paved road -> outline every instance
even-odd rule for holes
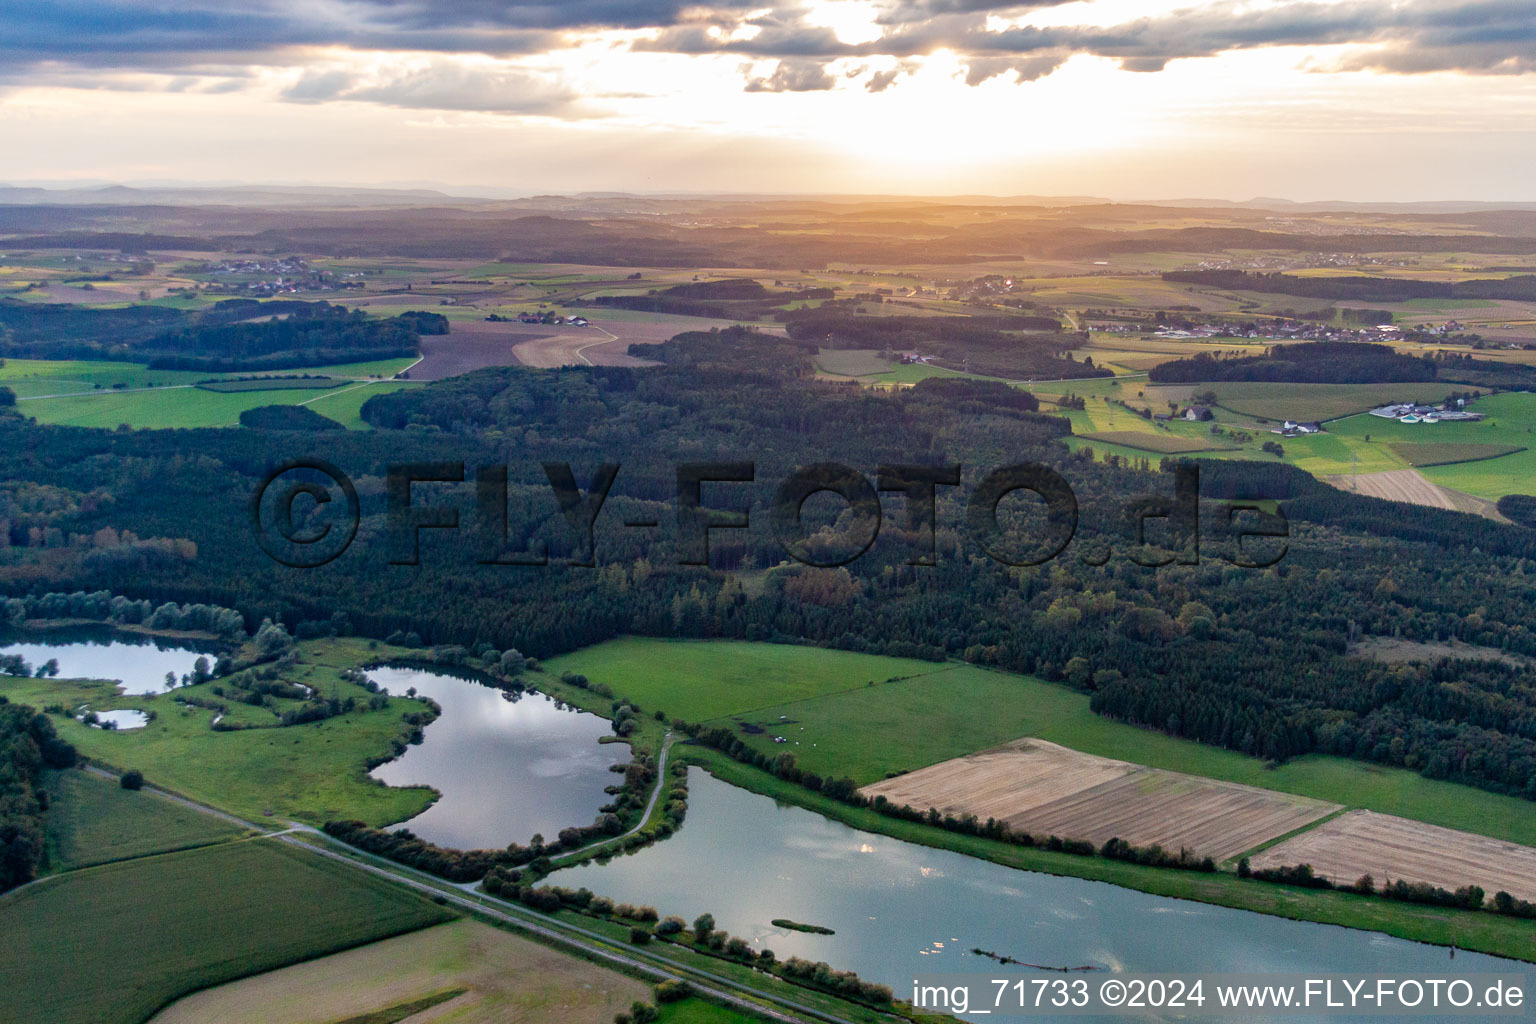
[[[615,940],[599,932],[553,918],[475,890],[479,883],[452,883],[356,850],[313,827],[290,821],[275,831],[184,797],[150,786],[144,787],[158,796],[211,816],[367,872],[579,950],[601,960],[637,970],[657,980],[682,979],[707,996],[787,1024],[804,1024],[809,1019],[831,1024],[855,1024],[849,1020],[781,996],[758,991],[735,980],[700,968],[678,965],[662,955],[650,951],[616,952],[611,948]],[[647,817],[661,790],[666,756],[672,738],[669,733],[658,761],[658,784],[647,809]],[[299,834],[314,835],[347,851],[342,853],[303,841]],[[84,769],[104,778],[118,780],[118,774],[89,764]]]
[[[574,946],[591,956],[644,974],[656,980],[683,980],[703,994],[760,1015],[791,1024],[804,1024],[805,1016],[832,1024],[854,1024],[847,1020],[777,996],[758,994],[792,1012],[784,1012],[736,993],[753,991],[727,978],[694,968],[679,968],[662,957],[644,953],[626,954],[616,952],[607,947],[615,940],[600,933],[564,922],[556,922],[532,911],[485,894],[444,891],[439,881],[419,881],[396,870],[362,862],[335,851],[316,847],[286,833],[275,837],[312,852],[413,888],[426,894],[569,946]]]

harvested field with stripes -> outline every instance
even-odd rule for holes
[[[1445,492],[1414,469],[1404,469],[1384,472],[1355,475],[1342,475],[1334,477],[1331,482],[1344,489],[1375,497],[1438,508],[1454,510],[1456,506]]]
[[[1266,850],[1251,860],[1255,869],[1309,863],[1316,873],[1338,883],[1352,883],[1365,874],[1372,875],[1378,886],[1389,880],[1427,883],[1452,890],[1471,884],[1481,886],[1490,898],[1501,889],[1525,900],[1536,900],[1536,849],[1469,833],[1434,826],[1395,816],[1357,809]]]
[[[862,788],[868,797],[883,795],[893,803],[1006,821],[1010,826],[1037,834],[1089,840],[1098,845],[1115,836],[1138,846],[1160,845],[1171,851],[1185,847],[1223,861],[1340,810],[1336,804],[1244,785],[1208,779],[1085,754],[1037,739],[1022,739],[995,749],[951,760]]]

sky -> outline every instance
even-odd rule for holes
[[[465,193],[539,194],[583,191],[1087,195],[1120,198],[1300,199],[1536,201],[1536,3],[1531,0],[1031,0],[705,0],[522,2],[518,0],[5,0],[0,36],[0,182],[160,181],[432,186]]]

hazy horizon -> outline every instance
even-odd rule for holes
[[[703,198],[719,201],[782,201],[815,200],[835,202],[985,202],[1026,205],[1066,205],[1100,202],[1131,206],[1144,205],[1215,204],[1225,206],[1336,206],[1356,208],[1393,206],[1412,207],[1446,206],[1519,207],[1536,205],[1536,198],[1465,199],[1434,195],[1402,200],[1388,200],[1332,195],[1303,198],[1281,195],[1156,195],[987,193],[981,192],[868,192],[812,190],[743,191],[723,189],[647,189],[597,188],[573,190],[514,189],[486,184],[454,184],[431,180],[382,182],[274,180],[81,179],[0,179],[0,190],[37,190],[64,193],[123,189],[144,192],[293,191],[370,193],[413,192],[440,194],[443,198],[506,202],[544,198],[592,198],[629,196],[657,200]]]
[[[0,127],[9,142],[0,178],[23,180],[247,180],[373,185],[404,181],[535,194],[592,191],[786,194],[1196,196],[1227,200],[1276,195],[1299,201],[1536,201],[1529,169],[1536,146],[1536,6],[1504,0],[1288,0],[1259,4],[1115,0],[794,0],[778,3],[434,3],[427,0],[372,0],[339,8],[300,9],[261,0],[236,10],[193,0],[150,6],[115,2],[22,5],[0,25]]]

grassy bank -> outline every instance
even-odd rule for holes
[[[120,696],[112,683],[0,677],[0,694],[38,708],[57,703],[72,707],[88,702],[94,710],[129,708],[156,712],[156,718],[142,729],[110,731],[91,728],[64,716],[53,718],[59,733],[89,758],[117,769],[137,768],[154,784],[253,820],[291,818],[315,824],[339,818],[355,818],[379,825],[410,818],[430,804],[434,794],[426,788],[390,788],[366,776],[369,759],[388,755],[393,745],[412,731],[402,716],[424,710],[421,702],[395,696],[380,710],[367,709],[368,691],[339,677],[342,670],[380,658],[409,653],[355,639],[341,638],[299,643],[301,660],[284,678],[313,688],[321,697],[358,698],[360,708],[347,714],[301,725],[279,726],[274,710],[227,701],[230,721],[262,727],[220,732],[209,727],[217,711],[178,704],[171,697],[182,694],[217,702],[212,683],[151,696]],[[301,701],[277,701],[277,711],[301,705]]]

